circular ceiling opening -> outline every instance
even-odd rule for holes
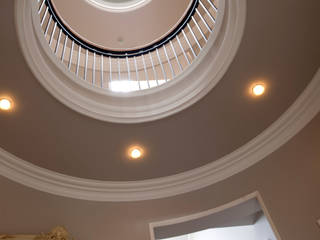
[[[151,1],[152,0],[87,0],[87,1],[96,6],[105,10],[110,11],[120,12],[123,11],[128,11],[136,9],[143,6],[144,5]]]
[[[18,29],[22,46],[30,66],[34,71],[42,85],[59,100],[76,111],[100,120],[122,123],[136,123],[160,119],[178,112],[193,104],[205,95],[217,84],[232,61],[239,46],[245,24],[245,2],[229,0],[169,0],[153,1],[136,11],[132,11],[121,14],[104,11],[96,12],[98,8],[93,7],[85,0],[68,0],[68,4],[63,0],[39,0],[28,4],[23,1],[26,6],[22,9],[26,13],[18,21],[22,27]],[[134,47],[133,35],[140,29],[142,33],[143,39],[150,39],[141,47],[130,48],[123,42],[129,39]],[[110,42],[114,38],[123,45],[118,48],[111,44],[105,44],[101,47],[88,39],[102,34],[106,34],[104,39]],[[79,34],[74,28],[81,25],[85,27],[98,35],[90,34],[88,38]],[[109,20],[93,22],[102,24],[101,28],[95,24],[89,24],[89,20],[94,20],[100,15],[103,20],[107,15]],[[116,2],[108,0],[108,4],[132,4],[133,0]],[[149,31],[143,26],[150,26],[158,32],[159,38],[152,35],[153,30]],[[134,23],[134,27],[125,30],[127,23]],[[118,24],[119,17],[126,20],[124,24]],[[176,19],[168,24],[168,15]],[[27,17],[30,10],[32,14],[32,23]],[[136,14],[143,11],[145,17]],[[159,30],[160,26],[164,27],[165,31]],[[118,29],[122,29],[119,34],[115,34]],[[123,35],[129,33],[128,39]],[[176,3],[181,7],[175,8]],[[73,10],[77,5],[77,11]]]
[[[67,5],[65,1],[57,0],[39,0],[38,12],[43,33],[53,51],[67,68],[78,77],[94,87],[108,90],[119,93],[137,92],[159,87],[166,84],[188,70],[207,47],[214,34],[223,14],[223,5],[217,0],[176,0],[174,4],[169,0],[162,0],[161,3],[154,1],[137,11],[121,14],[104,12],[85,4],[81,7],[81,2],[71,4],[73,0],[69,0]],[[92,0],[101,1],[105,4],[128,6],[134,4],[146,2],[145,0]],[[77,12],[72,8],[68,9],[69,5],[77,4]],[[88,17],[84,22],[82,17],[85,12]],[[97,36],[102,38],[103,42],[98,41]],[[100,22],[101,26],[96,24]],[[172,7],[172,11],[168,10]]]
[[[138,51],[158,42],[167,36],[180,25],[196,3],[195,0],[166,0],[157,1],[147,0],[72,0],[65,1],[63,0],[49,0],[44,3],[49,5],[50,10],[43,24],[47,26],[47,21],[54,12],[53,17],[56,22],[58,17],[58,28],[62,23],[65,31],[69,31],[78,39],[97,48],[108,51],[130,51],[134,50]],[[45,13],[46,7],[42,8],[41,17]],[[49,34],[52,29],[49,25]]]

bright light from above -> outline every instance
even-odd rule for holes
[[[261,84],[257,84],[253,87],[252,91],[255,96],[262,96],[260,95],[264,94],[265,90],[265,86]]]
[[[110,90],[114,92],[119,92],[126,93],[141,90],[152,88],[163,84],[167,81],[163,80],[148,80],[150,81],[142,80],[138,81],[130,80],[117,80],[109,82],[109,86]]]
[[[116,92],[130,92],[139,90],[139,83],[136,81],[122,80],[118,80],[120,81],[114,81],[110,82],[109,88],[110,86],[111,91]]]
[[[1,98],[3,99],[0,99],[0,109],[6,111],[10,110],[12,107],[12,103],[9,99],[5,98]]]
[[[135,159],[140,159],[143,155],[144,151],[141,147],[135,146],[130,148],[129,149],[128,153],[130,157],[130,158]]]

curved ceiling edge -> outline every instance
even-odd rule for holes
[[[14,181],[33,188],[46,192],[62,196],[79,199],[97,201],[134,201],[155,199],[168,197],[197,190],[213,184],[225,179],[248,168],[261,160],[279,148],[295,135],[313,119],[320,110],[320,68],[311,82],[290,108],[276,121],[262,133],[252,140],[238,149],[216,161],[199,168],[175,175],[161,178],[141,181],[121,182],[97,181],[72,177],[41,168],[16,157],[0,148],[0,174]]]
[[[225,9],[221,14],[221,21],[216,25],[217,29],[213,34],[207,48],[201,52],[198,60],[183,73],[179,75],[176,79],[156,88],[144,90],[143,93],[138,94],[135,92],[127,93],[126,95],[103,91],[102,89],[92,87],[88,83],[81,81],[76,81],[76,76],[65,68],[52,53],[41,33],[40,25],[35,25],[36,14],[31,14],[31,10],[36,7],[31,1],[25,0],[16,0],[16,27],[21,48],[24,56],[30,68],[43,87],[62,103],[81,114],[100,120],[121,123],[136,123],[157,120],[179,112],[195,103],[207,94],[219,81],[224,75],[235,56],[241,41],[245,26],[246,18],[246,1],[236,1],[230,0],[222,1],[222,5]],[[126,98],[126,104],[124,104],[124,98]],[[193,81],[197,79],[200,81]]]

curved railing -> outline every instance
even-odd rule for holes
[[[218,0],[194,0],[185,17],[175,29],[162,39],[155,43],[141,49],[126,51],[117,51],[102,49],[88,43],[83,40],[72,33],[55,12],[50,0],[38,0],[39,7],[38,12],[40,19],[40,24],[43,30],[44,36],[53,52],[66,67],[78,77],[94,86],[118,92],[126,92],[147,89],[161,85],[171,80],[183,72],[197,57],[206,44],[210,36],[214,29],[218,12]]]

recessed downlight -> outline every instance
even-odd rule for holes
[[[265,92],[265,86],[262,84],[255,84],[252,89],[252,91],[253,95],[258,96],[260,96],[264,94]]]
[[[142,148],[139,146],[132,146],[134,147],[130,147],[128,151],[128,154],[131,159],[137,160],[142,158],[144,154],[144,152],[143,148]]]
[[[12,109],[13,105],[12,100],[8,98],[1,98],[0,101],[0,109],[4,111],[8,111]]]
[[[141,157],[142,155],[141,151],[138,149],[134,149],[133,151],[132,149],[131,156],[132,158],[137,159]]]

